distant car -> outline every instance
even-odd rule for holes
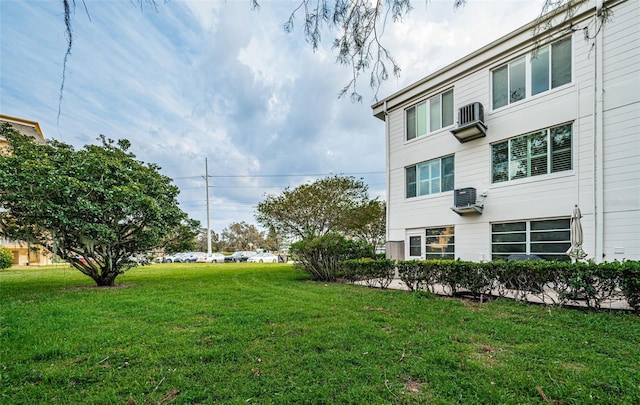
[[[225,259],[224,255],[220,253],[213,253],[209,254],[204,254],[198,257],[196,261],[196,262],[211,263],[224,263]]]
[[[247,259],[247,262],[258,263],[277,263],[278,261],[278,256],[275,255],[271,253],[260,253]]]
[[[199,258],[206,256],[206,254],[201,252],[189,252],[182,258],[182,262],[187,263],[195,263],[197,262]]]
[[[183,261],[184,253],[178,253],[176,254],[168,255],[163,258],[163,263],[168,263],[181,262]]]
[[[225,256],[225,262],[245,262],[251,257],[255,256],[258,253],[254,251],[238,251],[229,256]]]

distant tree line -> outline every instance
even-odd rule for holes
[[[212,252],[231,252],[243,250],[253,250],[260,249],[268,251],[279,251],[286,247],[286,239],[278,237],[273,228],[266,232],[260,230],[254,225],[242,221],[232,223],[219,234],[211,229],[211,248]],[[208,248],[207,229],[203,227],[195,238],[194,245],[194,250],[198,251],[207,252]]]

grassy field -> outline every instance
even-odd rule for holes
[[[433,297],[426,294],[372,289],[350,285],[315,283],[285,264],[158,264],[133,270],[117,279],[117,288],[94,288],[92,280],[69,268],[40,268],[12,269],[0,272],[0,404],[84,403],[99,404],[323,403],[348,404],[422,403],[509,404],[546,403],[587,404],[640,404],[640,317],[625,313],[594,313],[500,301],[484,303]]]

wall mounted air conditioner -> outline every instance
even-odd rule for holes
[[[484,112],[482,104],[479,102],[475,102],[459,108],[458,113],[458,127],[451,130],[452,134],[462,143],[482,137],[486,136],[487,127],[484,122]]]
[[[481,214],[483,209],[483,204],[477,201],[477,196],[476,189],[471,187],[454,189],[454,206],[450,208],[459,215],[472,214]]]
[[[471,205],[475,204],[476,200],[476,189],[471,187],[466,187],[468,188],[463,188],[454,190],[454,207],[462,207]]]

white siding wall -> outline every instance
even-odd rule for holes
[[[594,104],[595,97],[593,40],[585,40],[582,30],[573,34],[573,80],[571,84],[557,88],[495,111],[491,111],[491,69],[531,51],[530,34],[528,30],[520,35],[521,48],[515,46],[518,42],[511,38],[503,44],[497,41],[492,48],[468,61],[468,66],[460,68],[461,74],[445,83],[436,78],[410,90],[410,99],[389,111],[389,196],[389,217],[388,240],[406,240],[407,231],[436,226],[455,225],[455,256],[465,260],[489,260],[491,256],[491,222],[544,218],[569,217],[575,204],[581,207],[585,234],[585,250],[592,255],[595,250],[595,187]],[[640,259],[640,103],[640,40],[637,25],[640,0],[628,0],[614,9],[614,19],[604,27],[605,97],[604,179],[605,189],[605,252],[607,260],[617,258]],[[539,176],[506,183],[491,184],[491,143],[567,122],[573,122],[573,170],[546,176]],[[487,137],[461,144],[447,129],[410,141],[405,141],[404,108],[430,97],[454,85],[454,109],[475,101],[483,103],[488,131]],[[405,167],[455,153],[455,188],[476,187],[478,194],[487,192],[482,215],[458,215],[449,208],[453,205],[453,192],[405,199]],[[486,55],[501,55],[488,60]]]
[[[604,260],[623,259],[633,259],[640,260],[640,32],[637,25],[640,20],[640,1],[627,1],[614,11],[615,24],[607,24],[604,28],[604,101],[604,247]]]

